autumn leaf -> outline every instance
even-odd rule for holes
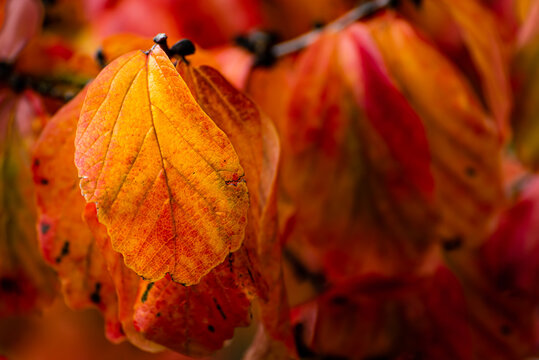
[[[261,113],[253,101],[236,89],[217,71],[208,66],[194,67],[181,62],[177,65],[179,72],[185,80],[198,102],[204,110],[228,136],[237,152],[244,170],[250,197],[250,209],[244,245],[254,264],[255,270],[260,271],[262,277],[256,279],[255,284],[259,289],[257,293],[260,299],[261,317],[266,331],[272,338],[283,342],[288,350],[289,356],[293,357],[294,353],[287,312],[286,293],[283,282],[281,266],[281,254],[282,246],[278,240],[277,227],[277,167],[279,162],[280,148],[276,130],[268,117]],[[270,288],[269,294],[265,286]]]
[[[518,7],[518,11],[522,25],[519,30],[518,37],[518,43],[519,47],[524,46],[528,43],[532,42],[539,34],[539,27],[538,23],[539,15],[539,6],[538,4],[528,0],[521,0],[516,2],[516,7]]]
[[[279,85],[263,85],[278,92],[274,98],[258,98],[274,116],[282,138],[283,152],[280,176],[280,196],[281,206],[288,201],[293,207],[286,231],[289,249],[298,254],[308,247],[317,249],[315,258],[309,250],[309,263],[317,262],[334,277],[380,267],[390,272],[410,261],[415,261],[431,240],[435,224],[432,206],[433,182],[430,166],[430,157],[424,127],[420,119],[389,77],[379,53],[363,25],[356,24],[342,33],[326,32],[299,56],[292,70],[277,68]],[[261,96],[268,95],[258,88],[256,80],[261,78],[256,70],[248,88]]]
[[[12,63],[20,52],[28,42],[39,30],[43,15],[43,8],[41,3],[35,0],[6,0],[4,7],[5,14],[0,33],[0,58],[3,62]]]
[[[525,25],[522,29],[520,39],[530,38],[527,41],[523,42],[516,53],[513,60],[512,73],[515,90],[519,92],[519,96],[515,98],[515,108],[513,114],[514,138],[516,151],[521,161],[535,171],[539,166],[539,151],[537,139],[539,133],[536,120],[539,113],[539,102],[536,100],[539,95],[539,82],[537,78],[539,74],[537,64],[539,57],[539,30],[534,34],[530,26]],[[535,23],[532,12],[526,24],[531,24]],[[537,15],[534,16],[539,17],[539,6],[535,6]]]
[[[277,294],[281,296],[283,289],[279,269],[279,254],[280,248],[275,232],[265,232],[271,225],[276,226],[275,209],[275,183],[279,150],[276,132],[269,120],[261,115],[256,106],[229,83],[215,70],[206,66],[198,67],[188,66],[182,61],[178,68],[194,98],[231,141],[245,171],[245,180],[249,187],[250,205],[244,243],[240,249],[202,278],[199,284],[187,287],[176,283],[169,276],[157,281],[140,280],[132,271],[123,265],[122,255],[114,252],[110,246],[106,230],[98,224],[89,204],[85,215],[107,260],[108,269],[115,282],[120,304],[120,316],[126,336],[136,345],[149,350],[157,350],[156,343],[185,354],[200,356],[210,354],[223,346],[223,341],[232,337],[234,328],[250,323],[249,310],[252,298],[260,297],[273,317],[287,313],[267,298],[267,281],[280,286]],[[270,261],[257,259],[268,254],[270,249],[276,265],[268,266],[262,277],[257,273],[263,269],[261,264],[270,265]],[[178,303],[184,304],[179,312]]]
[[[436,207],[441,219],[439,234],[444,242],[455,240],[462,244],[480,244],[488,231],[493,218],[504,201],[501,174],[501,145],[491,118],[484,112],[479,101],[462,76],[437,50],[420,37],[409,24],[389,14],[370,23],[373,35],[395,80],[421,118],[425,126],[432,156],[432,170],[436,186]]]
[[[253,66],[254,59],[253,55],[249,53],[245,50],[238,47],[231,47],[233,46],[212,50],[217,64],[217,69],[238,89],[245,89],[246,84]],[[208,66],[212,64],[204,64]]]
[[[157,45],[147,55],[139,51],[124,55],[109,65],[90,86],[83,107],[77,130],[75,160],[81,179],[81,188],[87,201],[97,203],[99,222],[106,226],[111,237],[113,249],[122,253],[126,264],[147,280],[158,280],[169,272],[174,281],[186,284],[195,284],[230,253],[236,251],[242,244],[247,219],[248,199],[247,188],[243,180],[244,173],[234,149],[225,135],[200,108],[168,58]]]
[[[187,355],[196,356],[208,355],[223,347],[223,341],[231,338],[236,327],[249,325],[250,319],[250,301],[244,285],[250,275],[246,266],[246,256],[242,250],[230,255],[228,259],[205,276],[198,285],[186,286],[173,282],[169,276],[155,282],[141,279],[130,269],[124,265],[121,254],[114,252],[111,247],[106,228],[97,222],[94,204],[87,204],[85,217],[107,262],[107,267],[115,283],[119,301],[119,311],[123,329],[130,342],[144,350],[154,352],[164,350],[163,346]]]
[[[38,250],[36,228],[36,216],[34,204],[34,190],[30,168],[30,158],[28,144],[32,143],[33,139],[25,139],[32,136],[31,132],[26,132],[24,125],[34,119],[24,119],[17,115],[18,102],[25,101],[6,89],[2,89],[0,93],[0,176],[1,180],[0,195],[1,210],[0,215],[0,317],[19,315],[41,308],[51,302],[56,290],[55,281],[52,273],[42,261]]]
[[[140,282],[138,301],[134,304],[135,311],[133,320],[136,329],[146,338],[186,355],[193,356],[204,356],[209,355],[222,347],[225,340],[232,338],[235,328],[239,326],[247,326],[250,322],[250,301],[236,281],[237,274],[235,258],[236,252],[229,260],[215,268],[196,285],[187,287],[174,282],[168,277],[154,283],[145,281]]]
[[[32,166],[39,215],[38,226],[41,251],[45,259],[58,273],[66,303],[73,309],[82,309],[95,306],[104,313],[106,322],[106,334],[111,341],[120,341],[124,337],[119,324],[117,310],[117,301],[113,283],[106,268],[104,260],[90,231],[81,217],[86,203],[79,190],[77,170],[74,164],[74,142],[77,122],[86,92],[86,89],[54,115],[46,126],[34,148]]]
[[[470,341],[470,332],[464,295],[456,277],[445,267],[439,266],[430,274],[418,277],[403,273],[393,277],[387,277],[376,274],[367,274],[336,287],[318,297],[315,301],[304,304],[292,310],[295,324],[295,335],[299,345],[300,353],[305,357],[340,357],[356,359],[385,357],[399,359],[420,355],[434,359],[472,359],[473,346]]]
[[[533,353],[536,347],[535,340],[535,320],[531,315],[537,308],[537,300],[529,297],[519,291],[520,284],[514,287],[509,280],[493,278],[486,268],[481,267],[482,253],[470,254],[460,254],[456,253],[450,255],[448,263],[461,282],[469,312],[470,333],[474,352],[477,358],[501,359],[517,359]],[[506,271],[501,262],[495,270],[497,275],[502,274]],[[512,248],[504,247],[507,252]],[[531,288],[526,291],[533,291]]]
[[[512,105],[512,98],[509,80],[509,48],[502,37],[500,26],[496,21],[494,14],[477,0],[459,2],[448,0],[438,1],[426,0],[412,16],[413,19],[420,19],[422,27],[428,34],[432,30],[440,30],[439,34],[431,34],[437,43],[445,39],[437,36],[441,35],[450,40],[449,47],[441,45],[445,52],[449,50],[453,61],[460,62],[462,66],[467,66],[468,59],[461,59],[469,57],[471,69],[466,69],[474,82],[474,73],[478,75],[479,91],[495,121],[502,141],[508,140],[509,132],[509,117]],[[436,20],[429,19],[432,12],[438,14]],[[440,24],[446,24],[447,30],[440,29]],[[426,23],[432,26],[426,27],[422,25]],[[462,54],[462,50],[466,50],[466,54]]]
[[[164,347],[147,339],[134,328],[133,319],[134,310],[133,306],[137,299],[139,282],[144,281],[133,271],[125,266],[122,255],[112,250],[110,239],[106,227],[98,222],[95,204],[91,203],[85,206],[83,218],[94,238],[96,247],[98,248],[104,260],[108,272],[114,284],[114,291],[117,297],[118,305],[118,318],[122,326],[122,330],[128,341],[142,350],[150,352],[158,352],[164,350]]]
[[[539,280],[539,264],[537,260],[539,256],[539,237],[536,229],[539,225],[539,180],[536,175],[527,174],[519,178],[511,185],[517,189],[515,202],[501,215],[495,230],[481,249],[481,263],[486,272],[502,291],[515,293],[532,301],[539,302],[539,290],[536,285]]]

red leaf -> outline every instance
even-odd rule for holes
[[[107,327],[107,335],[111,341],[121,341],[123,337],[118,319],[116,295],[112,281],[108,273],[102,256],[94,241],[94,237],[81,217],[86,203],[79,190],[77,170],[74,164],[74,142],[77,122],[86,92],[84,89],[79,95],[56,113],[46,126],[34,148],[32,167],[39,213],[38,229],[41,249],[45,259],[56,271],[60,279],[66,303],[75,310],[90,307],[96,307],[104,313]]]

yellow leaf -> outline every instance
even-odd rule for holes
[[[107,227],[114,250],[123,254],[126,265],[145,278],[154,282],[169,272],[174,281],[188,285],[196,284],[207,273],[240,247],[243,241],[249,205],[247,187],[243,179],[244,173],[235,150],[227,137],[202,110],[162,49],[157,45],[147,54],[137,51],[122,56],[105,68],[90,86],[82,109],[77,131],[75,160],[81,180],[81,188],[87,201],[96,203],[99,221]]]

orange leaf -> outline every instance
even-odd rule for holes
[[[504,200],[503,185],[501,175],[501,146],[497,132],[489,118],[483,110],[480,103],[459,71],[435,49],[419,36],[406,22],[389,15],[371,22],[372,33],[375,38],[392,74],[411,104],[421,117],[425,125],[432,156],[432,169],[436,185],[436,205],[441,218],[440,236],[445,240],[453,240],[459,243],[478,244],[484,239],[493,217],[502,205]]]
[[[97,242],[105,257],[109,271],[114,280],[119,300],[119,310],[123,328],[129,341],[144,350],[153,352],[162,350],[164,346],[184,354],[199,356],[207,355],[221,348],[224,340],[231,338],[236,327],[248,325],[250,321],[249,314],[250,302],[243,283],[252,281],[247,266],[246,254],[241,250],[229,255],[228,259],[210,272],[197,285],[185,286],[171,281],[169,276],[156,282],[140,279],[135,273],[123,264],[122,255],[113,251],[105,227],[97,222],[94,204],[87,204],[85,217],[96,238]]]
[[[494,15],[475,0],[466,1],[436,0],[439,4],[452,18],[458,26],[459,31],[481,77],[482,88],[489,108],[497,125],[502,140],[508,139],[509,131],[509,117],[512,104],[512,99],[508,73],[509,74],[508,51],[500,35],[499,28]]]
[[[134,310],[133,306],[137,299],[139,282],[144,281],[134,272],[125,266],[122,255],[112,250],[110,239],[106,227],[98,222],[95,204],[86,204],[83,217],[94,237],[96,246],[98,247],[104,259],[108,271],[114,284],[118,302],[118,317],[126,337],[131,343],[143,350],[150,352],[154,352],[163,351],[163,347],[147,339],[134,328],[133,319]]]
[[[202,66],[198,68],[179,63],[178,70],[187,83],[198,102],[204,110],[229,137],[240,158],[241,163],[245,170],[251,204],[246,239],[243,245],[254,259],[255,267],[261,272],[262,278],[256,278],[258,285],[261,304],[262,322],[271,336],[285,342],[289,349],[293,349],[288,319],[288,315],[284,285],[281,273],[281,245],[277,239],[276,180],[280,148],[275,128],[270,121],[249,98],[237,90],[215,70],[207,66]],[[270,291],[264,288],[266,284],[269,285]]]
[[[81,309],[94,306],[102,310],[105,316],[108,337],[112,341],[118,341],[124,338],[118,321],[116,293],[99,248],[95,245],[93,236],[81,216],[86,204],[78,186],[77,170],[74,164],[74,142],[77,122],[86,92],[86,88],[78,96],[56,113],[46,126],[34,148],[32,167],[39,213],[38,227],[41,250],[45,259],[57,272],[62,284],[62,289],[67,304],[74,309]]]
[[[229,253],[237,250],[241,245],[247,220],[248,200],[247,186],[242,179],[244,174],[235,151],[227,137],[200,108],[168,58],[157,45],[146,55],[139,51],[124,55],[109,65],[90,86],[85,100],[77,130],[75,160],[81,179],[81,188],[87,201],[97,203],[99,222],[106,226],[110,234],[113,248],[123,254],[126,264],[139,274],[149,280],[158,280],[169,272],[174,281],[189,285],[198,283],[203,276],[224,260]]]

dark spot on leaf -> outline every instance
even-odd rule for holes
[[[462,245],[462,238],[459,236],[455,236],[455,237],[443,240],[443,246],[444,250],[449,251],[451,251],[459,249]]]
[[[60,263],[63,257],[67,256],[69,253],[69,241],[65,241],[61,250],[61,251],[60,255],[56,258],[56,263]]]
[[[215,304],[217,309],[225,321],[227,319],[226,315],[222,309],[220,305],[215,298],[213,298],[214,304]]]
[[[160,317],[161,315],[161,314],[159,311],[156,315],[156,317]]]
[[[45,222],[42,222],[40,225],[40,230],[43,235],[46,235],[50,229],[51,227],[51,225]]]
[[[40,165],[40,160],[38,159],[34,159],[33,166],[35,167],[39,167]]]
[[[141,302],[144,303],[146,302],[149,292],[154,285],[154,282],[149,282],[146,288],[146,289],[143,294],[141,298]]]
[[[19,293],[21,292],[19,286],[15,280],[11,278],[1,278],[0,281],[0,288],[2,292],[9,293]]]
[[[90,301],[95,304],[99,304],[101,302],[100,291],[101,287],[101,283],[99,282],[98,281],[95,285],[95,287],[94,291],[90,296]]]
[[[43,178],[40,180],[40,184],[44,185],[48,185],[49,184],[49,180],[45,178]]]
[[[476,169],[472,167],[467,167],[465,171],[467,176],[471,177],[475,177],[476,175]]]
[[[506,336],[511,334],[512,332],[511,328],[506,324],[504,324],[500,327],[500,331],[502,335],[506,335]]]
[[[215,332],[215,328],[211,325],[208,325],[208,330],[213,333]]]
[[[61,251],[61,256],[67,256],[69,253],[69,241],[65,241]]]
[[[323,21],[319,20],[312,23],[314,24],[312,25],[314,29],[322,29],[325,25],[325,23]]]

